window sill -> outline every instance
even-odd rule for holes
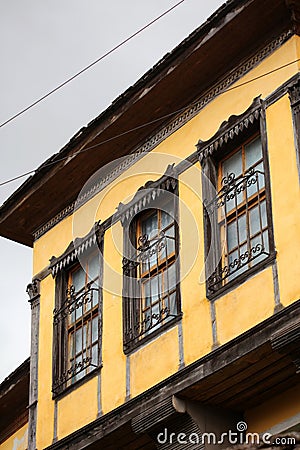
[[[170,328],[174,327],[182,318],[182,312],[175,317],[170,320],[149,334],[145,336],[138,339],[134,340],[128,344],[124,344],[123,347],[124,354],[127,355],[138,349],[156,338],[161,334]]]
[[[245,272],[238,276],[236,278],[220,288],[215,292],[211,294],[206,293],[208,300],[216,300],[222,297],[231,291],[235,289],[246,281],[251,277],[261,271],[270,266],[276,257],[276,252],[273,252],[264,260],[260,262],[253,267],[249,269]]]
[[[92,371],[82,378],[74,383],[66,387],[62,387],[57,393],[52,392],[52,399],[54,400],[58,400],[62,398],[75,390],[97,375],[101,369],[103,365],[101,364],[100,366],[93,369]]]

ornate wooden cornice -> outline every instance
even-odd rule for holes
[[[161,422],[169,419],[173,417],[178,414],[174,408],[172,402],[172,398],[171,396],[166,399],[158,404],[133,418],[131,423],[133,431],[137,434],[147,432],[158,425]]]
[[[133,149],[131,154],[126,158],[115,168],[96,184],[86,193],[84,199],[79,198],[65,208],[58,214],[40,228],[34,234],[34,240],[38,239],[65,218],[72,214],[76,205],[85,203],[97,194],[112,182],[119,177],[119,175],[129,168],[145,155],[156,147],[164,140],[185,124],[195,116],[208,104],[247,73],[286,41],[293,35],[292,31],[288,30],[283,33],[249,58],[241,63],[218,83],[185,109],[166,125],[161,128],[141,145],[139,145]]]
[[[245,112],[238,116],[234,115],[229,117],[228,121],[224,121],[221,125],[219,129],[212,138],[207,141],[201,141],[201,140],[197,143],[197,147],[200,163],[207,157],[212,155],[218,150],[225,144],[234,139],[252,125],[260,118],[261,104],[262,103],[260,97],[256,97],[253,101],[249,108]]]
[[[141,211],[145,208],[149,207],[153,201],[159,197],[162,191],[174,191],[177,185],[177,173],[174,164],[168,166],[165,173],[158,180],[154,181],[148,181],[144,186],[140,187],[136,193],[131,201],[127,204],[119,203],[117,210],[116,218],[120,219],[122,224],[126,221],[132,219],[137,213]]]
[[[58,257],[53,256],[50,260],[50,269],[53,277],[55,277],[59,271],[67,267],[77,260],[80,255],[91,248],[96,245],[99,240],[103,238],[103,229],[100,222],[96,222],[90,231],[87,235],[81,238],[77,238],[69,244],[66,250]]]

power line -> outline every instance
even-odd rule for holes
[[[74,153],[72,157],[76,156],[79,154],[93,149],[118,138],[137,130],[165,119],[169,118],[182,112],[186,110],[187,106],[179,109],[148,122],[144,123],[140,125],[113,136],[98,143],[94,145],[85,148]],[[249,80],[234,86],[224,89],[219,95],[223,94],[248,84],[271,74],[298,62],[300,61],[300,58],[290,62],[262,74]],[[31,174],[35,173],[37,169],[35,169],[0,183],[0,187],[7,184],[17,180]],[[69,155],[43,165],[42,168],[50,167],[51,166],[69,158]],[[189,106],[192,107],[199,100],[197,100]],[[96,138],[100,133],[95,136]]]
[[[1,128],[15,119],[29,110],[66,85],[85,72],[102,60],[111,54],[119,48],[149,27],[173,10],[186,0],[180,0],[180,1],[161,14],[141,28],[127,38],[122,41],[97,59],[63,82],[50,91],[39,98],[28,106],[12,116],[4,122],[0,124],[0,128]]]

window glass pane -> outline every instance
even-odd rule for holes
[[[150,306],[151,302],[152,289],[151,285],[150,280],[143,283],[143,293],[145,304],[144,306],[146,307]]]
[[[75,320],[75,305],[73,302],[73,305],[71,307],[72,310],[70,315],[69,316],[69,322],[70,324],[74,322]]]
[[[233,279],[234,277],[235,276],[231,274],[236,270],[237,265],[238,253],[237,249],[228,255],[227,259],[228,261],[228,266],[229,274],[228,279],[229,281]]]
[[[267,227],[267,213],[266,206],[266,202],[264,199],[263,203],[262,201],[260,205],[261,211],[261,217],[262,223],[262,227],[265,228]]]
[[[263,167],[263,162],[261,162],[255,167],[255,171],[253,175],[249,176],[249,177],[247,181],[247,194],[248,198],[249,198],[255,194],[256,194],[262,189],[265,187],[265,179]]]
[[[82,351],[83,347],[82,332],[82,327],[77,330],[76,331],[76,354],[77,354]]]
[[[249,211],[249,212],[250,232],[252,236],[259,232],[260,230],[260,222],[259,211],[259,207],[258,205],[254,207]]]
[[[259,189],[258,188],[259,185],[258,184],[259,176],[260,175],[255,172],[254,174],[249,176],[247,179],[246,184],[247,182],[247,188],[246,190],[248,200],[251,197],[256,194],[257,195]]]
[[[87,346],[87,325],[86,323],[83,327],[83,345],[84,347],[83,346],[84,350]]]
[[[85,285],[85,271],[80,267],[72,273],[72,280],[71,282],[75,289],[75,293],[76,293],[82,289]]]
[[[269,243],[268,232],[266,229],[263,233],[263,241],[264,251],[269,254]]]
[[[262,161],[260,164],[258,164],[256,168],[254,169],[258,171],[258,185],[257,189],[260,190],[265,187],[265,183],[264,166]]]
[[[228,187],[230,186],[223,181],[227,178],[232,174],[234,174],[234,179],[237,180],[236,183],[239,181],[236,179],[242,175],[242,151],[240,150],[235,153],[229,158],[224,161],[222,165],[222,181],[221,179],[222,187]],[[225,197],[226,202],[224,207],[225,213],[230,211],[243,201],[243,192],[237,193],[234,187],[233,188],[234,184],[232,184],[232,188],[228,192]]]
[[[238,222],[234,221],[230,223],[229,223],[227,227],[227,244],[228,252],[230,252],[233,248],[237,247],[238,243],[237,228],[237,223]]]
[[[91,285],[92,290],[91,291],[92,302],[91,300],[92,306],[93,307],[97,305],[99,300],[99,294],[98,290],[99,286],[98,285],[98,280]]]
[[[167,212],[163,211],[161,211],[161,228],[162,230],[167,227],[167,226],[173,222],[173,218]]]
[[[70,360],[75,356],[74,339],[74,332],[73,332],[69,334],[69,360]]]
[[[174,225],[167,230],[166,229],[165,237],[166,235],[165,246],[166,246],[165,251],[163,257],[166,257],[166,255],[170,255],[175,252],[175,229]]]
[[[233,183],[229,190],[226,193],[223,198],[225,202],[224,206],[222,209],[222,213],[225,213],[225,215],[231,211],[239,206],[244,200],[244,193],[242,187],[243,182],[241,178],[240,180],[239,180],[235,183]]]
[[[239,240],[239,244],[240,244],[244,243],[247,239],[247,229],[246,218],[246,214],[242,214],[244,215],[239,216],[238,221]]]
[[[92,321],[92,343],[96,342],[98,339],[98,317],[94,317]]]
[[[162,287],[162,278],[161,273],[157,275],[144,282],[143,283],[145,305],[145,307],[147,307],[152,303],[156,302],[158,300]]]
[[[268,256],[267,253],[269,252],[269,248],[267,232],[266,230],[262,235],[260,234],[252,239],[251,240],[251,247],[253,262],[252,266],[253,265],[259,262],[264,259]]]
[[[240,255],[239,259],[240,265],[241,266],[235,273],[235,277],[241,274],[247,270],[249,266],[248,262],[249,258],[249,254],[247,252],[247,244],[245,244],[240,247]]]
[[[83,306],[79,300],[78,305],[81,305],[77,307],[76,306],[75,313],[76,320],[80,318],[81,316],[82,318],[83,312]]]
[[[142,250],[141,255],[142,260],[141,269],[142,273],[149,272],[152,268],[158,264],[158,260],[159,254],[157,246],[157,239],[152,241],[150,246],[148,249]]]
[[[98,364],[98,349],[97,345],[93,345],[92,350],[92,356],[91,354],[92,359],[91,363],[93,366],[97,366]]]
[[[245,145],[245,167],[246,171],[258,161],[263,158],[262,157],[262,149],[260,137],[257,137],[257,138],[249,143],[249,144]]]
[[[142,220],[142,235],[147,235],[149,239],[151,239],[156,236],[157,236],[158,232],[158,222],[157,211],[146,218]]]
[[[176,294],[174,293],[169,296],[169,314],[174,315],[178,314],[177,313],[176,298]]]
[[[165,293],[172,290],[176,288],[176,264],[174,263],[163,273],[164,285],[164,293]]]
[[[244,272],[248,269],[248,256],[246,252],[247,252],[247,244],[243,244],[245,245],[240,246],[239,251],[240,249],[240,254],[237,249],[228,256],[229,271],[230,275],[229,274],[228,279],[229,281],[235,278],[239,275]]]
[[[85,364],[87,363],[83,363],[83,357],[85,358],[85,352],[83,356],[81,355],[79,356],[75,359],[76,365],[78,365],[76,369],[76,374],[74,377],[74,381],[77,381],[83,378],[86,372],[82,367],[87,365]]]
[[[160,303],[158,303],[152,307],[152,314],[151,321],[152,319],[151,326],[151,331],[158,328],[160,325],[160,320],[161,316],[160,313]]]
[[[266,205],[266,201],[263,201],[259,206],[259,204],[252,208],[249,212],[250,231],[251,235],[252,236],[261,231],[261,222],[262,224],[262,228],[268,227],[267,226],[267,222]],[[259,212],[260,212],[261,216],[260,218]]]
[[[223,178],[226,177],[231,174],[235,174],[235,179],[239,177],[242,173],[242,154],[241,150],[236,152],[229,158],[227,159],[223,162],[223,167],[222,174]]]
[[[86,312],[91,309],[92,297],[92,293],[89,289],[83,297],[84,307],[84,312]]]
[[[88,265],[88,281],[94,280],[94,279],[98,277],[99,273],[99,259],[98,255],[95,255],[89,260]]]
[[[142,318],[141,331],[142,333],[148,330],[151,326],[151,309],[144,312],[143,313]]]

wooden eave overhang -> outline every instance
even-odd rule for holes
[[[28,358],[0,384],[0,444],[10,435],[27,422],[28,418],[29,385],[29,380],[30,358]]]
[[[245,60],[268,42],[287,30],[295,30],[296,7],[289,0],[229,0],[201,26],[171,52],[164,57],[135,84],[114,101],[108,108],[95,119],[76,133],[62,150],[50,158],[37,169],[34,175],[27,179],[20,188],[16,190],[0,208],[0,235],[28,246],[32,246],[35,232],[76,199],[83,185],[97,169],[118,158],[131,153],[171,119],[165,116],[186,107],[234,69],[238,63]],[[76,152],[90,146],[94,148],[82,153]]]
[[[49,446],[46,450],[59,450],[66,449],[79,450],[83,448],[90,450],[98,449],[99,445],[108,450],[118,448],[156,448],[147,433],[136,435],[133,430],[137,427],[132,424],[142,415],[144,418],[155,417],[156,423],[163,423],[168,410],[164,407],[173,395],[182,399],[188,399],[210,407],[215,407],[234,412],[241,413],[267,400],[284,391],[300,384],[299,365],[297,361],[300,351],[300,299],[229,342],[219,347],[205,356],[184,368],[138,396],[128,401],[114,410],[100,417],[93,422]]]

